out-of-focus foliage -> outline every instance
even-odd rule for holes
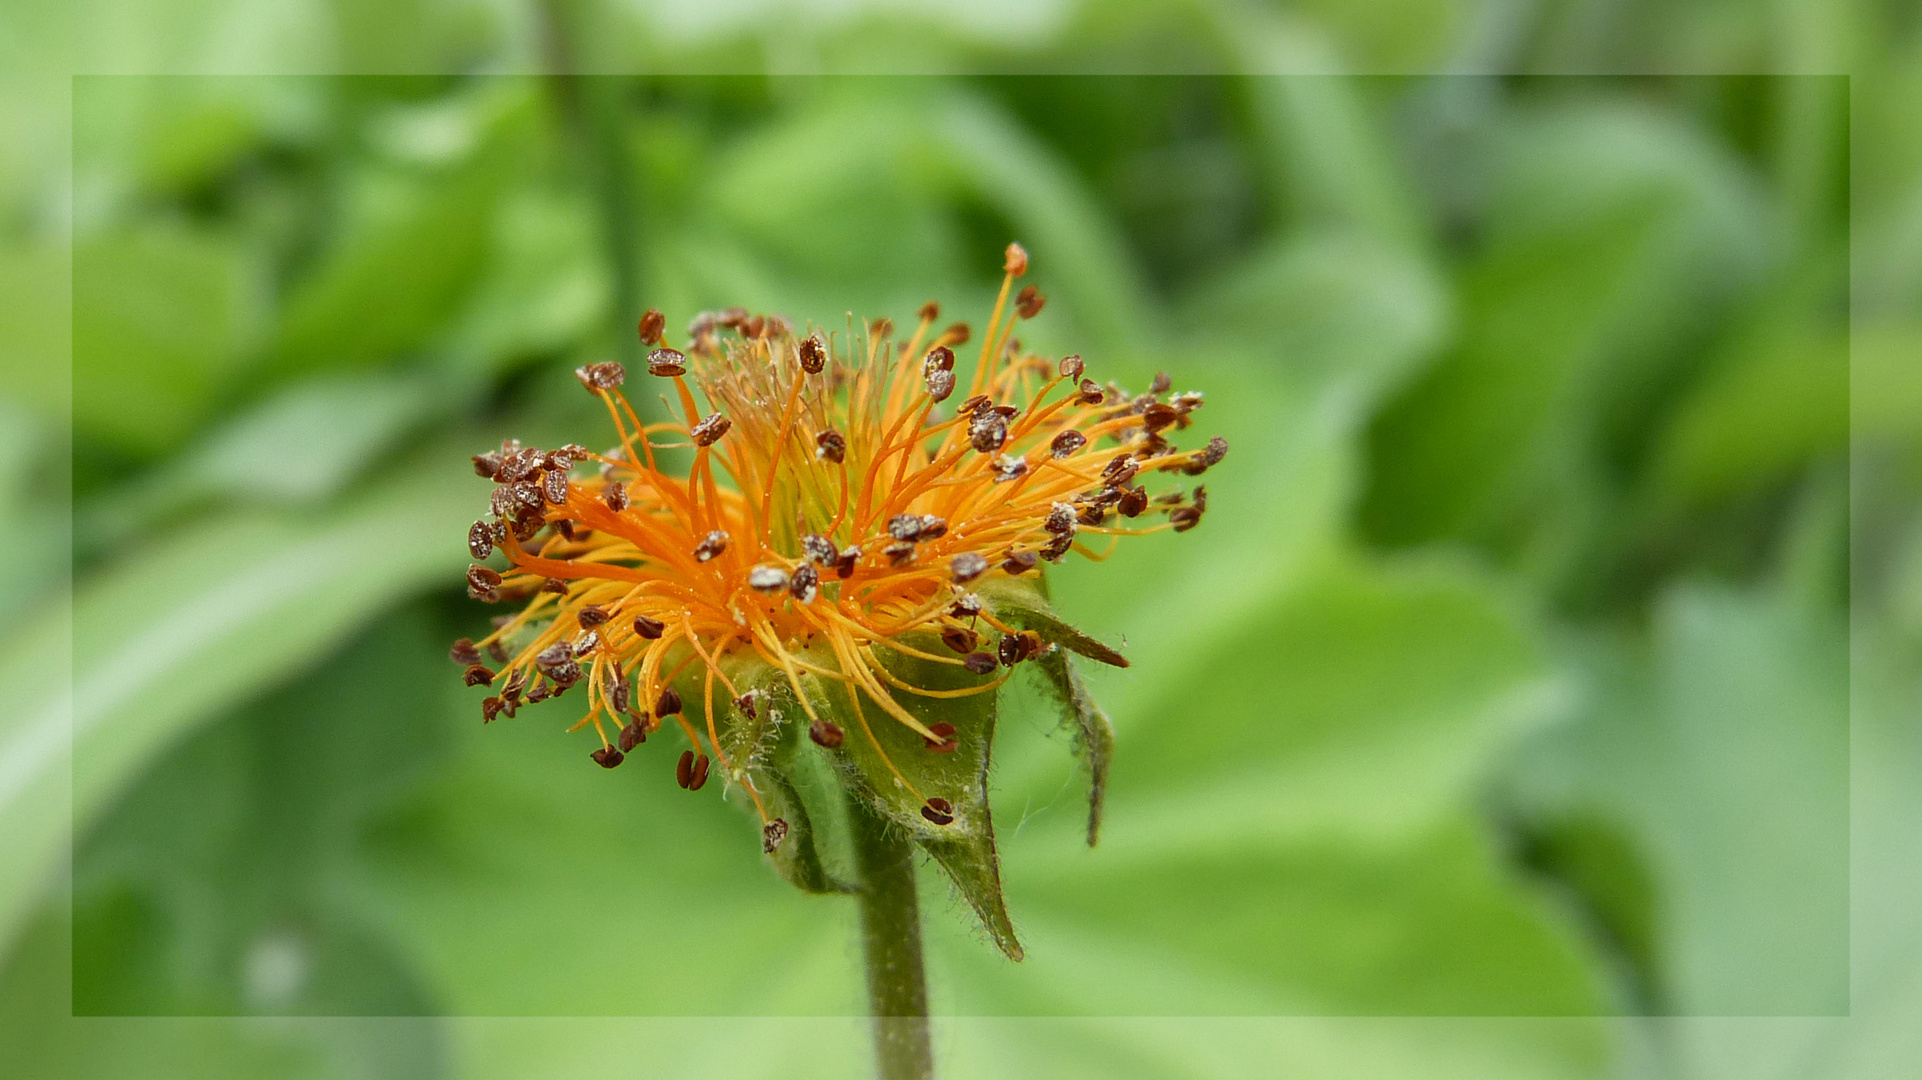
[[[843,4],[828,18],[778,4],[98,2],[0,11],[9,109],[0,110],[0,505],[11,528],[0,746],[0,1051],[23,1076],[407,1076],[852,1075],[866,1062],[849,903],[795,894],[764,865],[749,814],[668,782],[669,745],[603,773],[541,708],[485,728],[445,649],[488,617],[459,590],[463,532],[486,496],[463,458],[509,434],[556,445],[606,431],[571,369],[622,354],[639,308],[754,307],[839,327],[848,313],[904,318],[929,297],[979,323],[1007,240],[1025,243],[1050,306],[1022,335],[1138,386],[1167,369],[1231,441],[1203,528],[1056,574],[1057,607],[1135,660],[1096,679],[1119,734],[1101,847],[1086,851],[1079,784],[1042,693],[1023,689],[1002,717],[993,786],[1009,905],[1029,958],[1006,963],[931,872],[924,900],[942,1063],[951,1076],[1897,1077],[1921,1058],[1922,934],[1915,919],[1922,790],[1922,98],[1914,18],[1873,5],[1421,4]],[[565,81],[539,73],[569,59],[584,70],[655,73]],[[1681,74],[1856,69],[1857,77]]]

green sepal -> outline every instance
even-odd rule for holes
[[[1073,732],[1076,750],[1089,773],[1089,809],[1087,840],[1090,848],[1097,843],[1104,810],[1106,784],[1115,738],[1110,720],[1088,692],[1067,651],[1119,667],[1128,666],[1121,654],[1053,616],[1043,579],[1004,577],[985,580],[976,592],[992,615],[1009,626],[1033,631],[1053,647],[1034,659],[1045,684],[1062,709],[1062,722]]]
[[[1064,722],[1074,731],[1076,751],[1089,772],[1087,843],[1090,848],[1096,846],[1103,817],[1107,779],[1113,750],[1114,732],[1109,718],[1088,692],[1070,657],[1062,649],[1051,649],[1035,660],[1047,686],[1062,705]]]
[[[902,830],[934,858],[960,891],[998,947],[1014,961],[1024,956],[1003,897],[987,784],[996,717],[997,690],[950,698],[927,697],[882,680],[891,697],[925,728],[944,722],[954,726],[956,748],[947,754],[934,751],[920,734],[883,709],[867,692],[851,695],[849,684],[809,676],[803,681],[819,714],[844,730],[840,748],[820,751],[834,761],[857,793],[892,825]],[[973,689],[993,683],[995,675],[976,675],[962,666],[917,658],[879,644],[872,655],[888,674],[908,685],[935,691]],[[912,634],[900,640],[904,646],[935,655],[952,655],[933,634]],[[922,814],[928,798],[946,799],[954,821],[938,825]]]
[[[1036,632],[1043,640],[1105,664],[1125,668],[1130,664],[1119,652],[1054,616],[1044,582],[1038,574],[1035,578],[1019,577],[1000,576],[984,580],[973,590],[990,612],[1003,623]]]
[[[807,717],[784,674],[755,655],[737,652],[720,661],[734,689],[757,696],[752,716],[734,703],[725,686],[717,681],[712,687],[715,728],[732,773],[721,778],[733,784],[751,783],[770,816],[786,824],[787,832],[767,855],[780,877],[804,892],[819,894],[855,891],[833,870],[823,849],[840,811],[838,785],[832,773],[806,754]],[[700,731],[705,727],[710,689],[702,666],[676,682],[688,720]]]

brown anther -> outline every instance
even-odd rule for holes
[[[1074,543],[1074,534],[1070,532],[1052,535],[1048,543],[1039,550],[1038,554],[1041,558],[1057,563],[1063,559]]]
[[[510,656],[502,642],[496,640],[489,643],[486,648],[487,655],[497,663],[505,664],[509,661]]]
[[[952,805],[946,800],[938,797],[934,797],[927,800],[926,804],[920,808],[921,815],[931,823],[941,827],[952,824],[955,819],[952,813]]]
[[[955,364],[955,355],[951,349],[946,346],[936,346],[927,353],[924,359],[924,373],[931,373],[935,371],[953,371]]]
[[[815,436],[817,458],[838,464],[844,461],[846,450],[846,438],[840,433],[832,429],[824,429]]]
[[[763,828],[763,848],[765,854],[773,854],[788,834],[789,827],[785,820],[777,817],[766,823]]]
[[[598,631],[588,631],[575,641],[573,648],[573,654],[575,658],[581,658],[591,653],[599,647],[600,641]]]
[[[590,753],[591,758],[598,764],[604,768],[611,769],[621,764],[624,759],[624,754],[619,750],[610,746],[604,746]]]
[[[1131,454],[1124,452],[1110,460],[1103,470],[1102,478],[1108,485],[1117,485],[1126,483],[1134,477],[1138,471],[1139,465]]]
[[[790,576],[787,570],[779,565],[769,564],[762,564],[751,568],[747,577],[747,582],[750,587],[767,596],[783,591],[788,587]]]
[[[468,686],[487,685],[492,683],[496,673],[482,664],[476,663],[468,666],[464,672],[464,685]]]
[[[840,747],[844,740],[844,732],[839,726],[828,720],[818,719],[811,723],[808,733],[811,741],[824,748],[833,749]]]
[[[1002,564],[1002,569],[1007,573],[1014,576],[1018,576],[1035,568],[1039,560],[1035,553],[1024,551],[1020,552],[1011,552]]]
[[[1045,305],[1047,298],[1033,285],[1027,285],[1018,293],[1016,300],[1016,312],[1022,319],[1031,319],[1038,315]]]
[[[738,328],[744,337],[754,339],[762,336],[768,324],[767,316],[755,315]]]
[[[1171,378],[1164,372],[1157,372],[1150,384],[1149,393],[1155,395],[1159,395],[1168,391],[1171,386]]]
[[[1105,400],[1105,391],[1090,379],[1083,378],[1077,386],[1077,394],[1074,400],[1077,405],[1101,405]]]
[[[585,629],[590,629],[598,627],[610,620],[609,614],[602,608],[596,605],[585,605],[576,611],[576,618],[580,626]]]
[[[788,590],[795,600],[802,604],[811,603],[818,594],[819,574],[813,565],[805,563],[793,572],[788,583]]]
[[[1151,433],[1159,432],[1173,425],[1180,417],[1179,411],[1170,405],[1157,402],[1147,407],[1142,414],[1142,423],[1145,430]]]
[[[893,327],[891,319],[884,317],[870,321],[868,329],[871,337],[878,340],[886,339],[892,335]]]
[[[971,338],[971,329],[968,323],[962,322],[953,323],[943,331],[941,337],[945,339],[954,345],[965,345]]]
[[[986,557],[974,552],[963,552],[954,556],[950,563],[953,581],[964,584],[978,578],[988,570],[989,566]],[[965,648],[957,651],[967,651]]]
[[[623,753],[630,753],[636,746],[645,743],[647,736],[646,727],[641,721],[631,721],[621,729],[619,736],[619,747]]]
[[[501,714],[506,705],[502,698],[497,696],[490,696],[482,700],[482,709],[483,723],[489,723]]]
[[[997,645],[996,654],[1001,665],[1011,668],[1023,658],[1020,640],[1016,634],[1002,635]]]
[[[1205,485],[1197,485],[1192,496],[1191,504],[1197,513],[1205,512],[1207,503],[1207,497]]]
[[[997,413],[986,409],[975,413],[969,425],[969,437],[970,443],[976,451],[985,454],[998,452],[1006,442],[1007,434],[1007,420]]]
[[[1200,475],[1209,468],[1223,460],[1228,452],[1228,445],[1226,439],[1218,435],[1211,438],[1201,450],[1195,452],[1181,471],[1188,475]]]
[[[940,309],[939,305],[936,301],[930,300],[922,305],[918,311],[918,318],[924,323],[931,323],[939,317]]]
[[[541,492],[547,502],[556,505],[566,504],[568,495],[569,484],[567,472],[560,470],[550,470],[543,475]]]
[[[695,754],[693,750],[684,750],[678,761],[676,769],[676,779],[679,786],[684,789],[690,788],[693,776]]]
[[[682,712],[683,704],[679,694],[672,686],[665,686],[662,690],[657,700],[654,712],[655,717],[664,717]]]
[[[973,652],[978,642],[978,635],[972,630],[965,627],[952,626],[942,629],[941,636],[943,643],[954,652],[964,655]]]
[[[906,541],[914,541],[920,537],[922,518],[916,514],[899,514],[889,519],[886,526],[888,532],[895,540]]]
[[[476,475],[484,478],[493,479],[497,477],[502,465],[502,456],[494,451],[481,454],[473,455],[471,459]]]
[[[952,393],[957,382],[952,371],[944,370],[933,370],[926,373],[924,379],[925,390],[931,400],[938,402],[945,401]]]
[[[557,518],[549,523],[557,534],[567,541],[574,542],[585,539],[591,535],[591,530],[577,528],[571,519],[563,518]]]
[[[1087,438],[1077,430],[1067,429],[1056,434],[1050,443],[1050,451],[1053,457],[1058,460],[1071,456],[1087,444]]]
[[[638,322],[638,331],[640,342],[651,346],[660,345],[665,326],[665,317],[659,309],[648,308]]]
[[[1076,354],[1063,357],[1059,363],[1058,370],[1061,377],[1072,382],[1082,379],[1085,369],[1085,364],[1080,356]]]
[[[1201,519],[1201,513],[1192,507],[1184,506],[1168,511],[1168,519],[1173,526],[1173,531],[1178,533],[1187,531],[1195,527]]]
[[[895,541],[885,546],[882,550],[892,566],[901,566],[912,562],[916,555],[916,545],[911,541]]]
[[[698,791],[703,787],[709,775],[710,765],[708,757],[704,754],[699,754],[693,764],[691,778],[687,790]]]
[[[1107,518],[1108,508],[1100,502],[1083,505],[1077,516],[1077,521],[1082,525],[1090,527],[1101,527]]]
[[[540,702],[554,695],[545,683],[537,683],[526,693],[526,701],[531,704]]]
[[[731,700],[732,704],[747,717],[751,719],[758,715],[757,698],[762,692],[758,690],[750,690]]]
[[[948,528],[947,519],[931,514],[923,514],[920,519],[919,540],[924,541],[934,540],[946,535]]]
[[[480,663],[482,653],[471,639],[463,637],[455,640],[450,650],[450,657],[452,661],[463,666],[469,666]]]
[[[494,546],[491,527],[484,521],[477,521],[470,527],[468,538],[471,556],[477,560],[486,559],[492,553]]]
[[[610,361],[583,366],[576,369],[576,377],[590,392],[599,393],[611,391],[617,388],[624,382],[625,368],[617,362]]]
[[[928,731],[940,738],[932,740],[923,735],[925,747],[932,752],[945,754],[952,753],[958,748],[958,741],[955,737],[956,729],[952,723],[940,722],[928,726]]]
[[[651,640],[660,638],[665,628],[664,623],[646,615],[635,615],[633,622],[633,627],[636,634],[641,638]]]
[[[729,542],[729,535],[724,531],[716,530],[708,533],[698,542],[692,553],[698,562],[708,562],[726,550]]]
[[[610,480],[604,485],[601,498],[604,504],[611,510],[618,513],[626,508],[628,504],[628,497],[626,485],[620,482]]]
[[[498,573],[485,566],[475,564],[470,566],[467,575],[467,584],[470,597],[487,602],[496,602],[500,597],[498,589],[502,579]]]
[[[802,340],[798,347],[798,358],[803,370],[809,374],[818,374],[825,368],[827,353],[824,343],[817,334]]]
[[[673,348],[663,347],[652,350],[649,355],[647,361],[650,375],[669,377],[684,375],[686,369],[686,356]]]
[[[630,712],[631,698],[631,691],[624,675],[620,674],[618,665],[616,665],[614,678],[607,683],[604,689],[610,710],[617,715]]]
[[[1131,518],[1139,516],[1147,507],[1149,503],[1149,496],[1145,487],[1135,486],[1126,490],[1116,506],[1121,515]]]
[[[545,673],[571,662],[572,658],[572,648],[567,644],[558,642],[550,645],[537,654],[536,663]]]
[[[984,408],[991,406],[993,400],[986,395],[974,395],[962,402],[957,408],[957,415],[971,415]]]
[[[831,540],[819,534],[809,533],[803,535],[800,539],[802,553],[811,562],[820,566],[830,566],[834,564],[839,554],[838,550]]]
[[[1052,535],[1073,534],[1076,528],[1075,508],[1069,504],[1057,501],[1051,504],[1050,510],[1043,522],[1043,528]]]
[[[1029,257],[1022,245],[1017,242],[1008,245],[1005,252],[1004,271],[1014,277],[1019,277],[1025,274],[1028,267]]]
[[[690,436],[696,445],[703,447],[710,446],[726,434],[731,427],[731,421],[724,413],[714,412],[695,424],[690,430]]]
[[[992,478],[992,483],[1002,483],[1011,481],[1026,475],[1029,470],[1028,462],[1023,457],[1003,455],[997,458],[992,466],[994,474]]]
[[[851,576],[855,567],[862,555],[862,549],[857,545],[850,545],[850,547],[842,551],[835,560],[834,566],[837,576],[844,580]]]

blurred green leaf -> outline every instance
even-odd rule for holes
[[[291,372],[325,367],[361,367],[387,362],[426,343],[465,299],[480,277],[489,252],[491,212],[499,181],[491,169],[477,167],[438,184],[392,183],[367,192],[371,205],[287,298],[275,348],[278,365]]]
[[[233,241],[210,233],[175,226],[149,225],[80,238],[74,246],[73,418],[77,436],[100,440],[126,452],[151,455],[174,447],[209,414],[235,371],[253,319],[246,252]]]
[[[1847,336],[1804,324],[1781,327],[1769,319],[1745,350],[1709,374],[1684,401],[1652,454],[1651,480],[1666,503],[1691,503],[1745,494],[1792,475],[1811,460],[1842,455],[1849,435],[1849,352]]]
[[[0,672],[29,691],[0,725],[0,832],[7,837],[0,883],[0,941],[23,918],[31,892],[43,881],[62,829],[83,827],[169,744],[214,714],[313,662],[321,652],[406,592],[458,574],[463,556],[457,543],[472,497],[446,482],[446,464],[406,471],[335,514],[314,518],[238,514],[188,530],[92,579],[75,593],[71,613],[56,607],[18,629]],[[71,688],[44,673],[65,671],[70,618],[73,653]],[[72,821],[61,811],[71,768]],[[343,563],[345,553],[366,553],[366,558]]]
[[[0,309],[0,341],[6,341],[11,360],[0,374],[0,387],[8,400],[31,409],[46,421],[64,421],[71,416],[72,396],[71,373],[73,260],[68,248],[50,245],[0,247],[0,294],[10,298]]]
[[[1652,654],[1645,667],[1631,657],[1595,663],[1590,699],[1578,722],[1548,737],[1516,775],[1524,806],[1539,818],[1574,813],[1603,816],[1629,837],[1658,887],[1654,915],[1661,970],[1651,973],[1654,1008],[1667,1013],[1706,1015],[1835,1015],[1848,1003],[1848,806],[1847,677],[1841,628],[1823,617],[1769,596],[1697,586],[1672,591],[1658,610]]]

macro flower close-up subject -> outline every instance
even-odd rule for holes
[[[808,892],[876,892],[868,860],[838,871],[821,831],[840,808],[822,805],[844,787],[881,844],[910,836],[947,871],[1008,958],[1024,955],[1003,903],[987,790],[997,691],[1027,664],[1058,700],[1089,774],[1088,844],[1097,840],[1112,730],[1076,675],[1069,653],[1123,667],[1125,658],[1056,617],[1049,604],[1044,568],[1075,554],[1101,561],[1121,538],[1196,528],[1208,505],[1201,475],[1227,455],[1226,440],[1191,435],[1201,392],[1175,392],[1164,373],[1139,395],[1094,379],[1079,355],[1050,359],[1024,350],[1014,330],[1046,305],[1035,286],[1013,291],[1029,260],[1015,243],[971,366],[957,358],[977,337],[965,321],[940,326],[940,306],[928,302],[904,342],[886,318],[833,333],[738,309],[696,315],[682,344],[668,343],[665,316],[650,308],[637,327],[668,420],[646,423],[628,399],[630,373],[613,361],[580,367],[580,384],[604,403],[618,443],[598,454],[577,443],[547,450],[511,442],[472,459],[476,473],[495,482],[488,513],[469,530],[471,597],[520,606],[483,637],[454,644],[467,684],[486,687],[482,720],[513,717],[524,707],[568,696],[575,728],[594,732],[593,762],[615,769],[671,725],[679,786],[698,792],[714,777],[753,806],[765,851],[788,880]]]

